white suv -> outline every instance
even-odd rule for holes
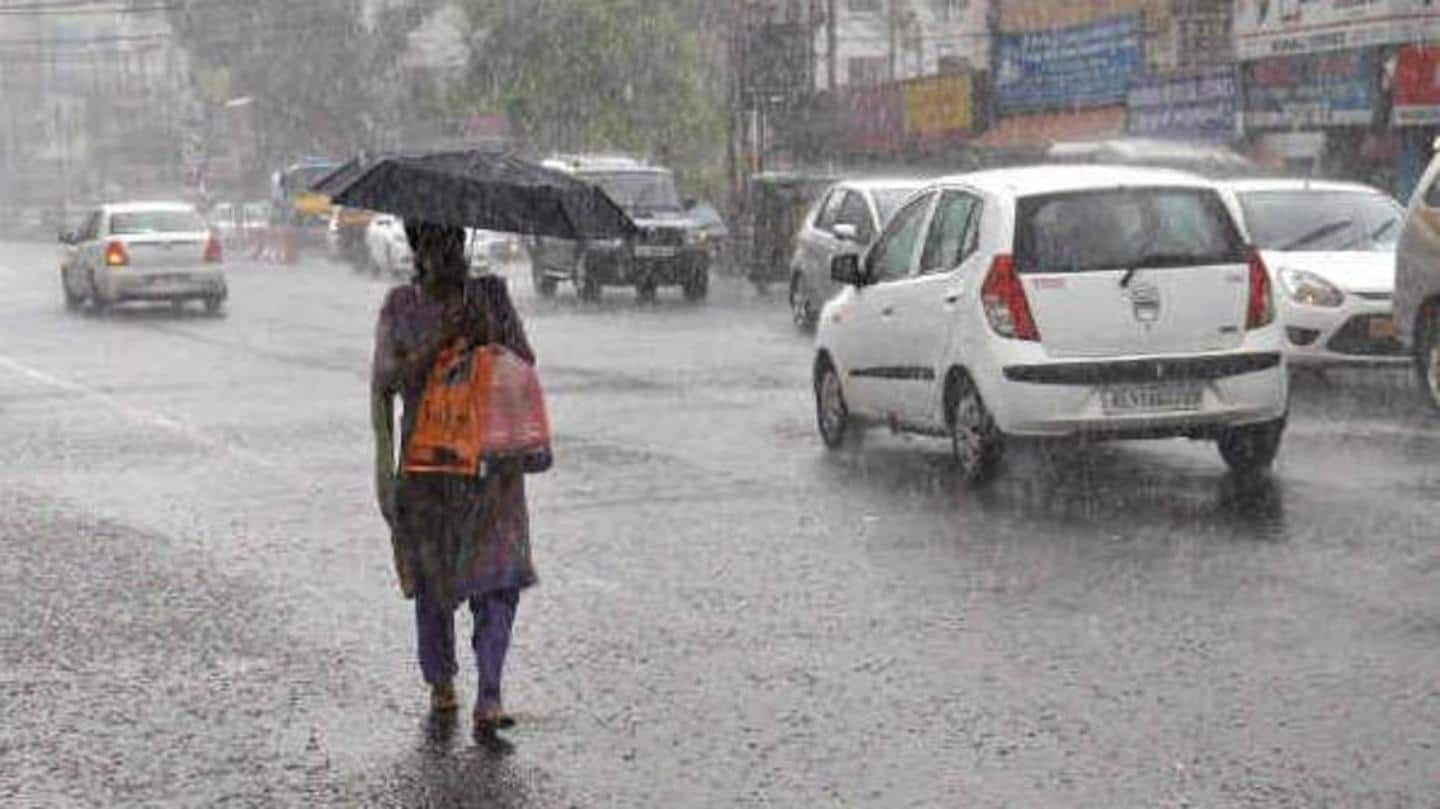
[[[909,199],[864,256],[838,256],[833,263],[834,279],[849,286],[821,311],[814,374],[819,429],[827,446],[840,447],[848,431],[868,423],[950,438],[961,474],[972,483],[994,473],[1007,436],[1186,437],[1217,440],[1223,459],[1239,472],[1266,470],[1278,451],[1287,413],[1287,380],[1269,275],[1258,253],[1247,245],[1235,214],[1214,185],[1186,173],[1097,166],[1049,166],[969,174],[937,180]]]

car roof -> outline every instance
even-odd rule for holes
[[[1362,183],[1330,180],[1313,180],[1305,178],[1247,178],[1223,181],[1219,184],[1236,192],[1291,191],[1338,191],[1371,193],[1385,195],[1384,191]]]
[[[1125,185],[1213,188],[1215,183],[1192,173],[1179,170],[1105,165],[1047,165],[987,170],[939,177],[934,184],[960,184],[991,191],[1021,196],[1110,188]]]
[[[151,211],[196,212],[195,206],[188,203],[176,201],[158,201],[154,202],[129,202],[105,204],[102,208],[112,214]]]
[[[926,180],[910,178],[869,178],[865,179],[855,179],[840,181],[837,185],[869,193],[887,190],[916,190],[928,185]]]

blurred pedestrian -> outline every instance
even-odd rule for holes
[[[407,221],[406,233],[414,254],[416,273],[412,283],[390,290],[379,314],[372,371],[372,419],[376,440],[376,486],[380,509],[391,529],[397,574],[403,595],[414,600],[419,666],[430,691],[430,709],[441,714],[458,710],[453,612],[463,602],[468,603],[474,619],[472,642],[478,677],[473,714],[477,736],[487,736],[514,723],[501,706],[501,678],[521,590],[537,582],[531,557],[524,474],[518,462],[489,463],[478,476],[406,473],[399,468],[394,437],[394,400],[402,400],[401,447],[405,446],[412,433],[429,373],[440,351],[464,335],[483,343],[497,341],[533,365],[534,355],[503,280],[492,276],[468,280],[464,229]]]

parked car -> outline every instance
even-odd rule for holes
[[[366,236],[373,215],[368,211],[340,206],[334,206],[327,228],[326,240],[327,256],[333,261],[350,263],[358,269],[369,269],[368,247]]]
[[[833,186],[810,208],[799,228],[790,262],[789,301],[793,319],[797,327],[807,331],[813,328],[821,306],[841,289],[830,279],[830,265],[834,256],[847,252],[856,252],[870,245],[883,226],[908,196],[924,186],[924,181],[899,179],[845,180]]]
[[[220,202],[211,207],[206,218],[208,223],[220,237],[223,243],[227,245],[234,245],[240,238],[241,233],[240,222],[240,209],[234,204],[227,202]]]
[[[1361,184],[1290,179],[1233,180],[1224,186],[1238,207],[1252,243],[1259,248],[1272,277],[1290,366],[1318,368],[1337,366],[1404,364],[1409,358],[1398,336],[1393,315],[1396,247],[1405,210],[1381,190]]]
[[[408,276],[413,268],[413,255],[405,233],[403,220],[393,215],[381,214],[372,217],[367,227],[365,237],[366,253],[372,274],[399,277]]]
[[[66,308],[77,309],[87,302],[101,311],[127,301],[167,301],[177,306],[191,300],[201,301],[209,313],[219,313],[228,293],[220,238],[192,205],[180,202],[105,204],[90,211],[77,231],[62,234],[62,240],[74,253],[68,269],[62,267],[62,287]]]
[[[983,172],[938,179],[910,198],[864,255],[842,254],[832,261],[834,279],[848,286],[821,310],[813,370],[819,432],[827,447],[841,447],[851,431],[872,424],[949,438],[960,473],[970,483],[993,475],[1010,436],[1083,436],[1102,438],[1184,437],[1215,440],[1224,459],[1235,471],[1254,472],[1268,468],[1279,449],[1287,415],[1288,385],[1270,278],[1260,253],[1247,246],[1235,215],[1216,186],[1196,176],[1174,171],[1115,167],[1049,166]]]
[[[1440,411],[1440,152],[1431,162],[1411,198],[1403,225],[1397,251],[1394,315],[1400,339],[1412,356],[1422,391],[1432,406]]]
[[[495,271],[499,268],[518,259],[524,252],[519,238],[513,234],[471,228],[467,230],[466,252],[470,265],[472,274],[481,274]]]
[[[691,214],[692,207],[680,198],[671,170],[626,157],[574,156],[545,160],[546,167],[568,172],[598,186],[628,214],[640,231],[634,238],[581,242],[545,237],[530,242],[534,286],[540,296],[553,296],[560,282],[574,283],[582,299],[597,300],[605,286],[632,285],[641,301],[653,299],[661,286],[680,286],[687,300],[700,301],[708,295],[710,258],[704,244],[704,230]]]

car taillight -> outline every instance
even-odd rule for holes
[[[223,252],[221,242],[213,232],[208,238],[204,251],[204,261],[208,263],[218,263],[223,261]]]
[[[1247,331],[1264,327],[1274,322],[1275,314],[1272,286],[1268,271],[1258,250],[1251,248],[1248,253],[1248,295],[1246,325]]]
[[[122,242],[116,241],[111,241],[106,244],[104,252],[104,260],[106,265],[112,267],[119,267],[128,265],[129,261],[128,252]]]
[[[995,256],[981,289],[982,304],[989,323],[996,333],[1005,338],[1039,342],[1040,336],[1022,284],[1010,255],[1000,254]]]

